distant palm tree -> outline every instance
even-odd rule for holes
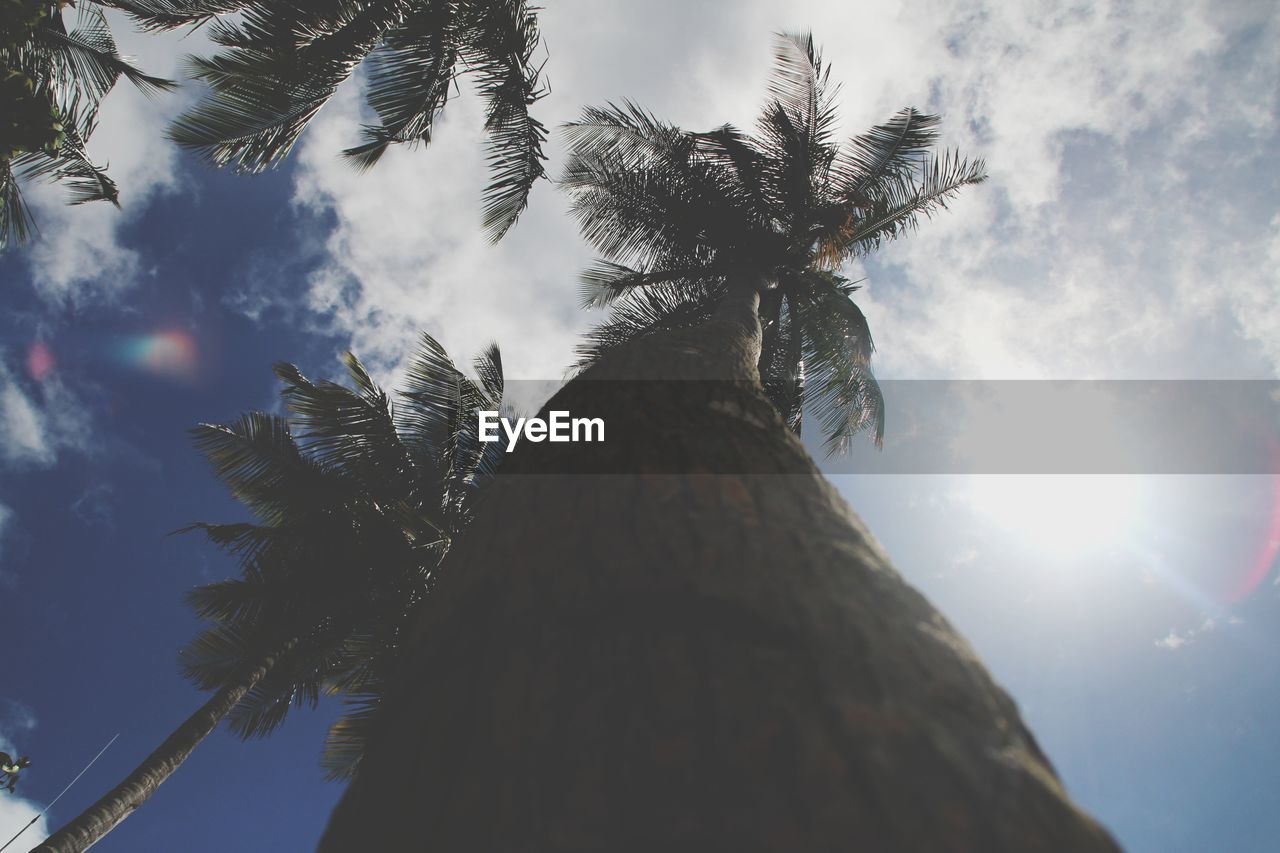
[[[850,298],[858,287],[837,273],[841,265],[912,229],[920,218],[943,208],[959,189],[985,179],[983,162],[964,160],[951,151],[933,156],[939,119],[908,108],[842,147],[835,137],[835,88],[810,36],[779,36],[769,101],[750,136],[727,124],[707,133],[687,132],[662,122],[633,104],[590,109],[566,128],[571,153],[564,179],[585,237],[605,256],[583,275],[586,307],[613,306],[612,319],[590,333],[581,351],[583,367],[624,342],[658,331],[698,326],[707,320],[718,303],[737,294],[758,292],[763,341],[758,368],[768,396],[791,427],[799,433],[806,407],[823,423],[829,450],[841,450],[854,433],[870,428],[878,445],[884,430],[883,400],[870,368],[873,343],[866,318]]]
[[[99,2],[81,0],[73,29],[67,29],[60,9],[67,3],[9,1],[4,5],[4,32],[0,37],[0,250],[29,239],[34,224],[21,194],[21,183],[42,178],[66,183],[72,205],[101,200],[118,204],[118,189],[103,169],[91,163],[85,147],[95,128],[101,101],[122,76],[148,94],[171,89],[175,83],[143,73],[118,53]],[[30,13],[30,17],[18,17],[17,9]]]
[[[484,223],[492,239],[499,239],[523,211],[532,185],[543,175],[544,126],[529,114],[529,107],[545,94],[534,53],[540,41],[534,9],[523,0],[464,0],[446,3],[415,0],[298,3],[287,0],[107,0],[153,30],[209,23],[209,38],[224,50],[212,56],[190,58],[191,73],[211,88],[202,103],[176,121],[170,134],[178,143],[201,153],[211,164],[257,173],[283,161],[311,120],[352,72],[367,59],[367,100],[380,123],[363,127],[364,143],[344,152],[358,168],[372,167],[392,143],[428,144],[435,122],[460,78],[470,71],[487,105],[485,128],[489,136],[489,161],[493,176],[485,192]]]
[[[265,736],[282,723],[291,707],[317,703],[322,692],[348,694],[352,710],[333,726],[323,762],[333,777],[348,777],[359,763],[369,719],[379,703],[388,672],[395,666],[406,621],[434,584],[437,567],[455,535],[468,524],[475,495],[492,476],[500,458],[497,444],[480,445],[476,430],[476,409],[499,409],[504,389],[498,348],[492,346],[475,361],[477,380],[462,375],[436,341],[424,335],[396,407],[351,353],[345,359],[353,387],[307,380],[292,364],[276,367],[292,419],[253,411],[228,426],[202,425],[194,430],[195,441],[232,492],[256,517],[257,523],[193,525],[240,560],[240,577],[196,588],[187,598],[198,615],[216,622],[183,650],[183,670],[199,687],[217,692],[119,785],[39,847],[39,851],[83,851],[141,805],[224,718],[240,737]]]

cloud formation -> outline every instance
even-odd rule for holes
[[[21,743],[25,734],[35,727],[36,719],[30,708],[19,702],[8,699],[0,699],[0,750],[9,753],[15,757],[22,753]],[[17,794],[4,793],[0,797],[0,843],[7,841],[30,823],[42,811],[42,806]],[[8,850],[18,853],[26,853],[48,834],[46,819],[42,817],[27,829]]]
[[[678,124],[701,130],[729,121],[749,127],[764,95],[772,30],[812,29],[843,86],[839,101],[847,132],[859,132],[908,104],[944,114],[945,142],[988,161],[992,180],[960,198],[953,209],[849,275],[868,278],[860,300],[873,323],[883,375],[909,377],[1255,377],[1280,375],[1280,307],[1274,299],[1280,250],[1270,153],[1277,145],[1280,14],[1263,4],[1198,0],[1171,16],[1163,3],[1108,0],[1082,4],[916,1],[897,4],[778,3],[767,0],[721,4],[556,3],[541,13],[552,94],[537,106],[540,119],[553,128],[589,105],[631,98]],[[513,377],[556,378],[569,363],[576,335],[597,317],[577,311],[576,273],[590,258],[552,185],[540,184],[521,223],[501,245],[490,246],[480,229],[480,195],[486,176],[479,105],[466,91],[447,108],[429,151],[395,148],[372,171],[358,175],[339,157],[365,119],[356,78],[324,110],[299,147],[294,202],[320,252],[299,303],[316,328],[338,334],[382,372],[402,363],[420,329],[430,331],[461,357],[498,338]],[[118,294],[148,269],[148,260],[121,238],[121,228],[157,197],[180,186],[174,147],[162,139],[163,126],[191,93],[150,103],[123,84],[110,97],[92,148],[124,187],[125,213],[101,206],[67,209],[49,193],[36,194],[44,235],[29,251],[35,285],[52,302],[82,304]],[[206,49],[200,36],[139,36],[114,17],[121,48],[154,73],[176,75],[181,54]],[[267,279],[228,289],[229,301],[251,315],[288,296]],[[564,152],[555,138],[549,150],[554,175]]]
[[[61,450],[85,450],[88,442],[88,417],[77,397],[57,379],[50,378],[38,383],[24,383],[7,363],[4,350],[0,350],[0,468],[47,467],[55,463]]]
[[[1263,187],[1276,137],[1277,13],[1252,4],[1195,3],[1173,16],[1163,4],[1103,2],[1073,6],[918,0],[897,5],[735,3],[735,14],[671,3],[556,5],[542,13],[553,91],[538,113],[552,127],[575,116],[582,106],[630,97],[677,123],[702,130],[728,120],[748,127],[763,96],[771,30],[811,27],[845,86],[839,102],[849,132],[861,131],[908,103],[944,114],[946,142],[988,160],[992,180],[854,275],[869,277],[863,301],[882,349],[881,371],[895,376],[1032,377],[1270,376],[1280,370],[1280,310],[1274,299],[1280,227]],[[557,377],[586,318],[575,315],[575,274],[588,256],[552,187],[540,185],[522,222],[500,247],[486,245],[479,227],[479,193],[485,177],[478,106],[465,96],[451,105],[429,151],[397,151],[367,174],[356,175],[336,154],[355,137],[362,107],[351,85],[303,140],[296,186],[299,206],[334,222],[305,302],[360,352],[388,364],[400,360],[418,330],[426,327],[454,349],[473,350],[496,336],[518,376]]]
[[[1157,647],[1170,651],[1176,651],[1192,643],[1205,634],[1215,631],[1220,621],[1212,617],[1205,617],[1199,625],[1180,632],[1172,629],[1163,637],[1154,642]],[[1243,620],[1233,616],[1226,619],[1226,624],[1234,626],[1243,624]]]
[[[148,99],[123,79],[104,100],[97,129],[87,145],[93,163],[104,166],[120,188],[120,210],[105,202],[72,206],[65,205],[65,190],[57,184],[37,184],[24,187],[40,233],[27,251],[32,284],[47,303],[77,307],[118,298],[146,271],[145,260],[122,236],[122,228],[138,219],[153,199],[180,186],[175,146],[164,138],[165,127],[190,96],[180,92]],[[176,79],[180,77],[179,61],[184,54],[203,45],[202,33],[182,41],[176,36],[158,37],[137,33],[124,15],[109,10],[108,19],[119,50],[150,74]],[[72,22],[76,13],[70,9],[63,14]]]

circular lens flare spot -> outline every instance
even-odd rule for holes
[[[145,372],[174,379],[189,380],[194,379],[198,365],[198,355],[195,341],[189,333],[176,330],[144,335],[131,336],[123,340],[117,348],[117,356],[122,363]]]
[[[1280,554],[1280,443],[1273,442],[1271,450],[1273,471],[1277,472],[1272,475],[1272,498],[1269,516],[1264,536],[1247,571],[1229,592],[1227,598],[1230,603],[1238,602],[1248,597],[1270,576]]]
[[[44,381],[56,368],[56,361],[50,348],[42,341],[38,341],[29,348],[26,359],[26,366],[29,374],[35,381]]]

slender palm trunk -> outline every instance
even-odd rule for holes
[[[521,443],[448,560],[440,584],[407,642],[406,665],[390,695],[357,777],[335,810],[320,848],[325,853],[356,851],[655,851],[1115,851],[1108,834],[1072,804],[1011,701],[945,619],[901,579],[870,534],[817,469],[762,394],[756,367],[760,344],[754,288],[728,298],[704,327],[637,340],[562,389],[547,407],[606,419],[604,444]]]
[[[91,847],[143,804],[172,773],[177,770],[199,743],[214,730],[245,696],[271,669],[278,656],[273,655],[264,657],[255,664],[245,669],[241,677],[222,687],[198,710],[183,722],[176,730],[118,785],[34,849],[32,853],[79,853]]]

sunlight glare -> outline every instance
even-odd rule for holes
[[[1007,476],[986,475],[973,477],[963,496],[974,510],[1030,547],[1058,556],[1074,557],[1087,553],[1111,550],[1124,543],[1130,536],[1138,517],[1136,478],[1129,476],[1096,476],[1074,475],[1050,476],[1017,475]]]

